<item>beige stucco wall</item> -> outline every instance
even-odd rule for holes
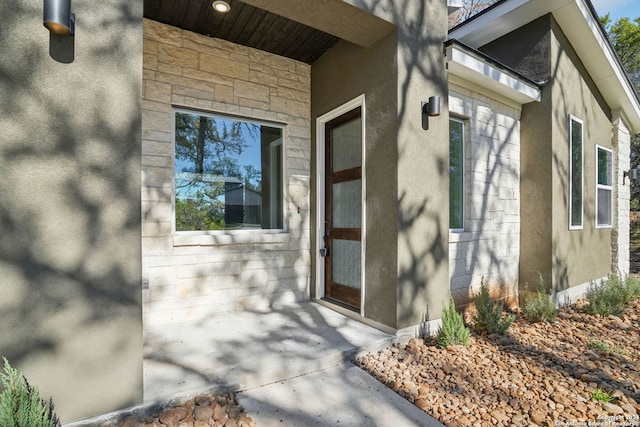
[[[72,9],[76,16],[76,37],[51,36],[42,24],[42,2],[22,1],[0,2],[2,41],[0,45],[0,225],[0,356],[6,356],[47,399],[52,396],[57,413],[67,422],[137,404],[142,401],[142,333],[140,247],[140,146],[141,142],[142,2],[108,0],[98,3],[85,0],[73,0]]]
[[[479,289],[481,282],[485,283],[494,297],[505,298],[512,304],[517,304],[520,240],[520,106],[467,82],[460,81],[456,84],[449,82],[449,103],[450,115],[463,121],[465,128],[465,196],[464,230],[449,232],[449,269],[451,284],[451,292],[458,306],[468,304]]]
[[[364,316],[391,327],[395,327],[396,317],[396,246],[395,242],[397,213],[393,208],[396,204],[396,164],[397,155],[395,147],[397,123],[396,114],[397,103],[395,99],[397,87],[395,55],[397,39],[394,32],[370,48],[363,48],[347,42],[341,42],[312,65],[312,117],[316,118],[363,94],[365,98],[365,158],[364,181],[366,190],[365,253],[365,291]],[[313,126],[313,141],[315,154],[317,143],[314,119]],[[317,213],[317,205],[313,209],[314,227]],[[316,177],[316,164],[314,155],[313,170]],[[314,193],[319,183],[314,182]],[[314,234],[314,247],[318,246]],[[318,266],[314,261],[314,273]]]
[[[442,48],[446,33],[446,3],[435,1],[367,1],[351,3],[396,25],[397,29],[372,46],[364,47],[342,42],[312,66],[312,119],[361,94],[365,94],[367,122],[366,151],[366,245],[365,316],[393,328],[402,328],[440,317],[442,303],[447,299],[449,290],[448,269],[448,117],[446,91],[446,72]],[[429,130],[422,129],[421,105],[434,95],[440,95],[442,115],[429,120]]]
[[[543,100],[541,104],[524,106],[523,111],[522,191],[523,203],[521,259],[523,259],[520,276],[521,283],[537,283],[537,271],[541,272],[547,284],[558,292],[605,276],[611,272],[611,228],[595,228],[595,168],[596,144],[612,149],[612,125],[608,108],[557,25],[551,20],[550,64],[553,76],[549,84],[543,91]],[[569,230],[568,204],[569,200],[569,123],[567,117],[571,114],[584,121],[583,133],[584,137],[584,205],[583,228],[579,230]],[[617,177],[618,172],[614,167],[613,176]],[[549,122],[548,129],[544,123]]]
[[[149,20],[144,20],[144,72],[142,170],[142,238],[145,322],[160,322],[200,317],[215,313],[263,307],[279,302],[283,303],[308,299],[310,278],[310,226],[309,222],[310,196],[310,67],[306,64],[221,40],[214,39]],[[253,232],[237,234],[225,232],[175,232],[172,225],[173,211],[172,199],[173,159],[173,106],[267,121],[284,125],[285,155],[286,232],[276,233]]]

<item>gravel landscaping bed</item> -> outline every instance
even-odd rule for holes
[[[360,366],[389,387],[447,426],[550,426],[567,425],[640,426],[640,299],[631,305],[625,316],[603,318],[586,314],[582,311],[585,301],[562,309],[552,323],[528,323],[518,317],[506,335],[472,336],[469,347],[456,346],[440,349],[433,338],[411,339],[407,345],[398,344],[379,352],[366,355],[357,361]],[[599,391],[612,398],[609,402],[594,400],[593,395]]]

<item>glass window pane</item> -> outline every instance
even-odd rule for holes
[[[361,187],[362,183],[359,178],[358,180],[348,181],[332,185],[332,226],[335,228],[361,228]]]
[[[255,229],[283,228],[283,169],[282,128],[231,118],[210,116],[186,112],[175,112],[175,193],[176,231],[206,230]]]
[[[611,166],[611,156],[609,151],[598,147],[598,185],[606,185],[608,186],[612,185]]]
[[[612,191],[609,189],[603,189],[599,188],[597,191],[598,196],[597,213],[597,224],[601,226],[606,225],[612,225],[611,216],[611,199]]]
[[[449,167],[450,185],[450,196],[449,200],[450,216],[450,223],[449,227],[452,229],[462,229],[464,217],[464,150],[463,123],[455,120],[450,120],[450,163]]]
[[[332,130],[332,167],[334,172],[353,168],[362,165],[362,148],[361,144],[362,138],[362,128],[361,117],[352,121],[339,126]]]
[[[582,226],[583,188],[583,180],[582,176],[583,160],[582,129],[582,123],[571,118],[571,152],[570,156],[571,184],[570,190],[571,226]]]
[[[360,289],[361,285],[361,242],[348,240],[333,240],[331,262],[332,270],[332,281],[345,286],[356,289]]]

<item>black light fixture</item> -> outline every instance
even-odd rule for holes
[[[422,128],[427,131],[429,127],[428,124],[428,117],[436,117],[440,115],[440,96],[432,96],[428,98],[428,102],[422,102]]]
[[[231,8],[229,4],[225,1],[221,0],[217,0],[212,2],[212,7],[215,11],[223,14],[229,12]]]
[[[43,24],[50,32],[58,35],[69,36],[73,36],[75,28],[75,15],[71,11],[71,0],[44,0]]]
[[[634,168],[623,172],[623,186],[625,183],[625,178],[627,177],[631,180],[636,180],[638,177],[638,168]]]

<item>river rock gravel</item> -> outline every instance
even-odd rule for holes
[[[565,425],[640,426],[640,300],[631,305],[625,316],[603,318],[586,314],[583,309],[585,301],[561,309],[556,319],[550,323],[528,323],[519,316],[506,335],[472,336],[469,347],[453,346],[443,349],[438,347],[434,338],[412,339],[406,344],[398,344],[360,358],[357,364],[392,389],[447,426],[556,426]],[[592,398],[596,390],[604,392],[612,399],[608,403]]]

